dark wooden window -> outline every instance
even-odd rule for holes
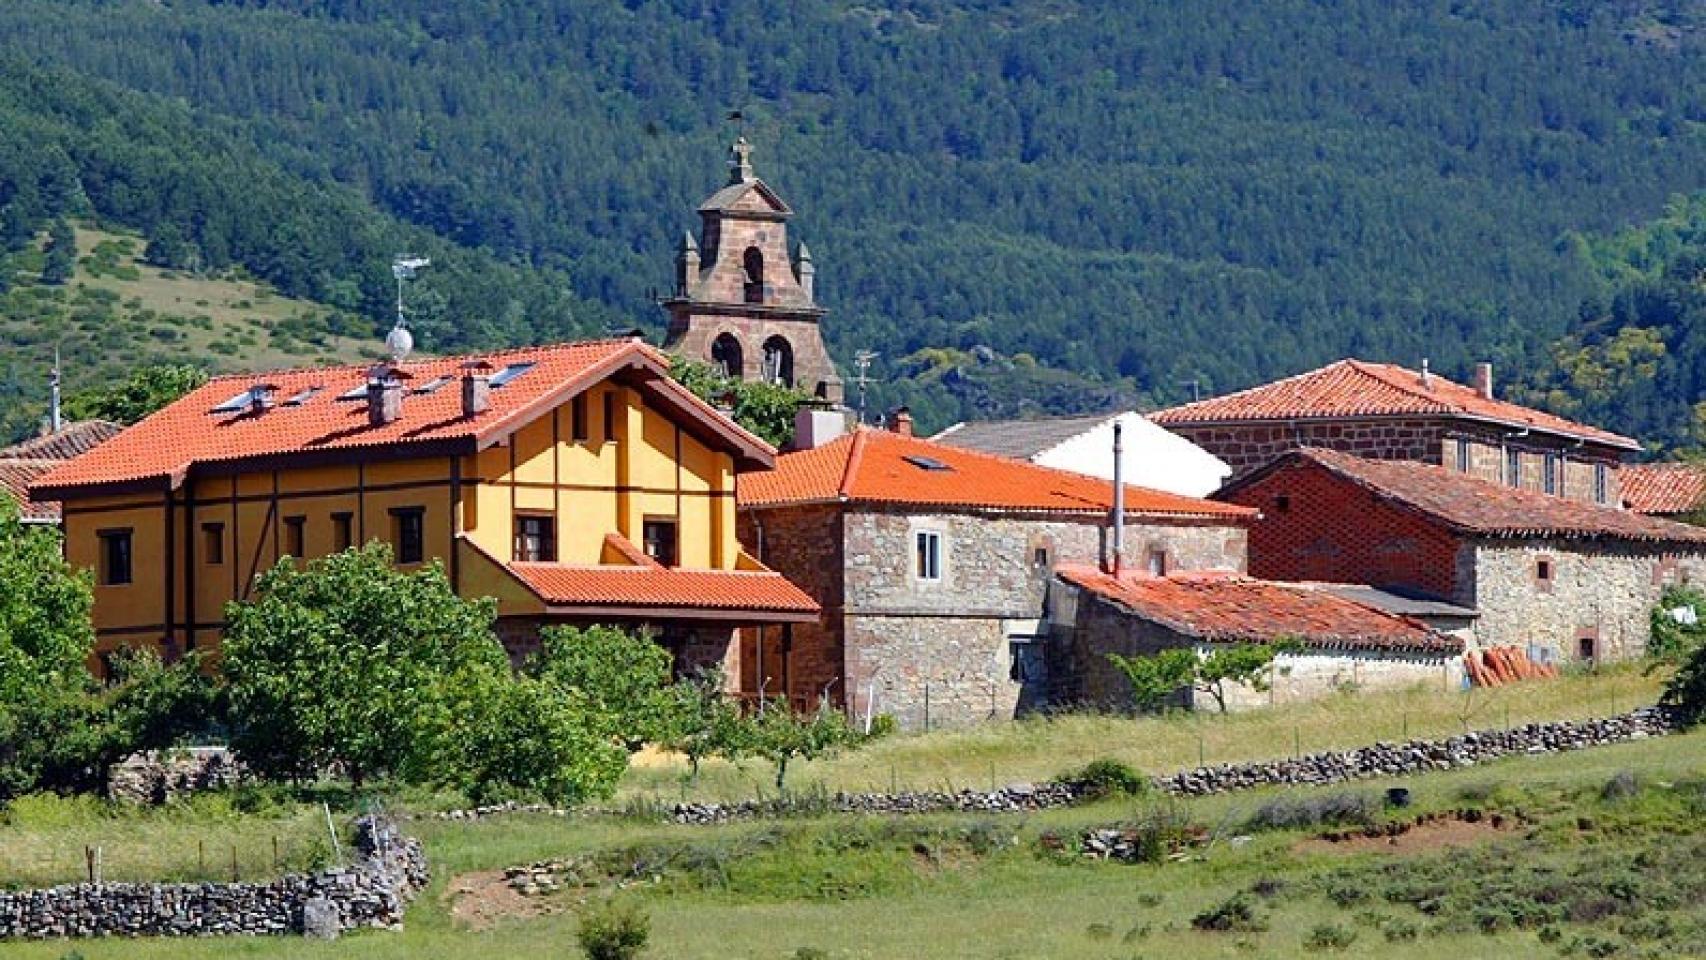
[[[349,549],[353,546],[353,513],[341,512],[332,514],[334,550],[339,552]]]
[[[204,562],[209,565],[220,565],[224,563],[225,548],[224,525],[220,523],[203,523],[202,528]]]
[[[585,394],[575,396],[571,402],[571,438],[577,442],[585,442],[590,440],[587,405],[587,399]]]
[[[1555,495],[1560,492],[1559,474],[1560,458],[1555,454],[1547,454],[1544,461],[1543,483],[1545,493]]]
[[[1469,439],[1459,438],[1455,441],[1456,455],[1456,468],[1459,473],[1469,473],[1471,464],[1470,447]]]
[[[1578,658],[1583,661],[1592,661],[1596,659],[1596,639],[1591,636],[1583,636],[1578,638]]]
[[[283,552],[292,557],[300,559],[306,557],[306,516],[291,516],[283,518],[284,532],[284,541]]]
[[[396,560],[399,564],[421,563],[424,559],[424,507],[407,507],[392,509],[394,544]]]
[[[672,519],[646,519],[643,524],[643,548],[645,553],[660,564],[667,567],[675,567],[678,561],[677,544],[677,522]]]
[[[1607,466],[1603,464],[1596,464],[1594,468],[1594,492],[1595,502],[1603,504],[1609,501],[1609,475]]]
[[[1506,456],[1506,483],[1512,487],[1520,487],[1522,482],[1521,473],[1521,452],[1516,449],[1507,449]]]
[[[554,516],[521,514],[516,516],[513,558],[518,561],[533,562],[553,562],[557,559],[555,534],[556,525]]]
[[[617,397],[614,391],[607,391],[603,396],[603,406],[604,436],[606,441],[615,441],[617,437]]]
[[[133,582],[133,570],[132,529],[126,528],[97,531],[101,544],[101,581],[103,585],[112,586],[127,585]]]

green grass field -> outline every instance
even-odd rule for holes
[[[1523,826],[1411,851],[1317,849],[1306,842],[1323,828],[1264,829],[1250,824],[1266,802],[1349,792],[1377,796],[1386,781],[1310,790],[1262,791],[1179,802],[1127,798],[1028,816],[825,817],[693,828],[611,817],[508,816],[477,822],[415,821],[410,829],[426,843],[436,874],[400,933],[363,933],[329,945],[286,939],[8,944],[0,957],[62,958],[74,949],[84,957],[574,957],[580,900],[633,902],[652,917],[651,958],[1086,958],[1382,956],[1396,958],[1706,955],[1706,731],[1561,755],[1513,758],[1473,768],[1406,778],[1419,810],[1477,809],[1504,813]],[[970,744],[985,751],[956,770],[993,757],[1041,777],[1077,764],[1095,731],[1125,734],[1108,753],[1147,758],[1144,769],[1169,769],[1181,749],[1194,761],[1195,743],[1161,735],[1178,721],[1074,718],[1053,723],[904,738],[812,768],[810,780],[851,783],[887,762],[917,764],[905,777],[919,780]],[[1186,816],[1215,838],[1182,861],[1132,867],[1049,852],[1042,838],[1154,814],[1162,809]],[[1580,715],[1630,707],[1651,682],[1631,672],[1538,685],[1507,705]],[[527,899],[491,892],[493,871],[540,859],[580,859],[598,881],[572,892]],[[259,836],[302,812],[240,817],[217,804],[202,814],[163,811],[142,817],[156,830],[200,821],[236,833]],[[1289,752],[1289,730],[1266,732],[1254,715],[1207,722],[1226,747],[1245,742],[1249,756]],[[1262,929],[1239,932],[1197,931],[1190,920],[1243,891]],[[1360,698],[1361,716],[1384,717],[1394,709],[1462,723],[1420,695]],[[1344,704],[1276,711],[1268,718],[1327,733],[1329,719],[1357,714]],[[0,848],[50,829],[40,824],[0,833]],[[486,909],[477,927],[458,919],[476,898]],[[643,782],[671,775],[652,767],[634,775]]]

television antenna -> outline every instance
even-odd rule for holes
[[[414,343],[412,334],[407,327],[403,295],[405,281],[416,279],[419,270],[430,265],[430,258],[410,256],[401,256],[393,260],[392,271],[397,286],[396,307],[396,320],[394,326],[385,339],[385,344],[395,363],[400,363],[413,351]]]
[[[1200,377],[1180,381],[1180,385],[1190,388],[1193,403],[1202,400],[1201,394],[1203,382]]]
[[[858,422],[862,425],[865,421],[867,386],[873,381],[868,373],[873,361],[880,356],[879,352],[867,350],[860,350],[855,353],[854,362],[858,372],[854,381],[858,388]]]

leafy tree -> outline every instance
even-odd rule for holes
[[[1284,639],[1271,644],[1214,644],[1206,655],[1189,648],[1165,650],[1153,655],[1128,657],[1110,653],[1109,660],[1130,680],[1137,709],[1154,709],[1184,686],[1212,698],[1221,713],[1228,712],[1227,697],[1230,686],[1246,686],[1259,692],[1270,689],[1274,661],[1278,655],[1300,648],[1296,641]]]
[[[222,667],[229,681],[234,749],[248,766],[265,776],[299,779],[337,764],[359,785],[371,777],[391,775],[407,782],[428,782],[443,777],[466,729],[468,708],[501,687],[496,679],[509,671],[507,657],[492,633],[496,604],[491,600],[466,601],[454,594],[439,563],[414,572],[397,571],[388,545],[377,543],[298,565],[288,558],[256,580],[256,600],[228,604]]]
[[[610,796],[627,766],[628,751],[609,736],[608,717],[579,694],[530,676],[509,677],[482,673],[475,686],[453,701],[456,714],[463,719],[456,737],[458,777],[477,802],[490,802],[521,794],[541,797],[555,803],[571,804]]]
[[[678,357],[672,361],[671,375],[707,402],[730,411],[731,417],[744,428],[778,448],[793,438],[795,413],[812,399],[805,391],[774,384],[725,377],[709,364]]]
[[[786,790],[786,775],[790,763],[796,759],[808,761],[859,742],[859,736],[843,715],[824,701],[811,713],[796,712],[779,703],[762,710],[748,720],[744,741],[751,754],[770,760],[775,766],[775,784],[778,791]]]
[[[77,257],[74,231],[65,219],[56,219],[51,226],[41,278],[45,284],[62,285],[68,282],[74,275]]]
[[[1169,698],[1194,682],[1198,665],[1197,653],[1188,649],[1165,650],[1155,655],[1126,657],[1119,654],[1108,654],[1109,661],[1125,675],[1131,684],[1134,704],[1138,711],[1149,711],[1161,708]]]
[[[1648,656],[1662,662],[1680,663],[1706,642],[1706,594],[1694,587],[1685,585],[1673,585],[1666,588],[1650,615],[1650,638],[1647,650]],[[1696,619],[1691,623],[1678,620],[1672,611],[1692,610]]]
[[[60,535],[50,528],[22,523],[16,503],[0,493],[0,586],[0,680],[0,705],[19,703],[43,689],[80,686],[88,677],[86,661],[95,639],[90,617],[92,606],[92,580],[88,572],[74,569],[63,559]]]
[[[148,241],[144,253],[145,262],[163,268],[183,270],[194,268],[194,252],[192,247],[185,239],[181,231],[175,223],[165,222],[156,227]]]
[[[669,722],[660,739],[661,746],[687,756],[690,766],[689,783],[697,783],[703,760],[711,756],[739,757],[747,748],[747,729],[738,703],[726,693],[724,676],[717,670],[707,670],[695,676],[678,680],[669,689],[671,703],[666,712]]]
[[[583,627],[555,626],[542,630],[543,649],[529,666],[529,672],[556,689],[575,696],[596,720],[599,734],[609,742],[635,751],[647,741],[661,739],[672,726],[676,700],[671,688],[672,656],[649,636],[604,624]]]
[[[105,419],[128,425],[137,422],[204,384],[208,378],[206,372],[196,366],[177,364],[138,367],[126,379],[109,385],[93,387],[68,397],[65,406],[66,414],[74,419]]]
[[[1685,725],[1694,726],[1706,719],[1706,645],[1696,646],[1669,681],[1661,698],[1661,703],[1677,711]]]

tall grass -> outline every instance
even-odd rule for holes
[[[855,791],[902,789],[988,788],[1018,781],[1037,782],[1100,758],[1114,758],[1151,774],[1200,765],[1263,759],[1360,746],[1376,741],[1438,736],[1526,723],[1607,715],[1655,702],[1663,679],[1628,666],[1497,688],[1450,691],[1422,687],[1396,692],[1345,692],[1316,701],[1225,715],[1202,713],[1138,717],[1082,714],[1030,718],[957,730],[896,736],[836,757],[790,767],[790,786]],[[707,762],[696,784],[685,783],[686,765],[676,757],[652,755],[638,759],[622,785],[623,796],[730,801],[762,795],[774,776],[763,761]]]

